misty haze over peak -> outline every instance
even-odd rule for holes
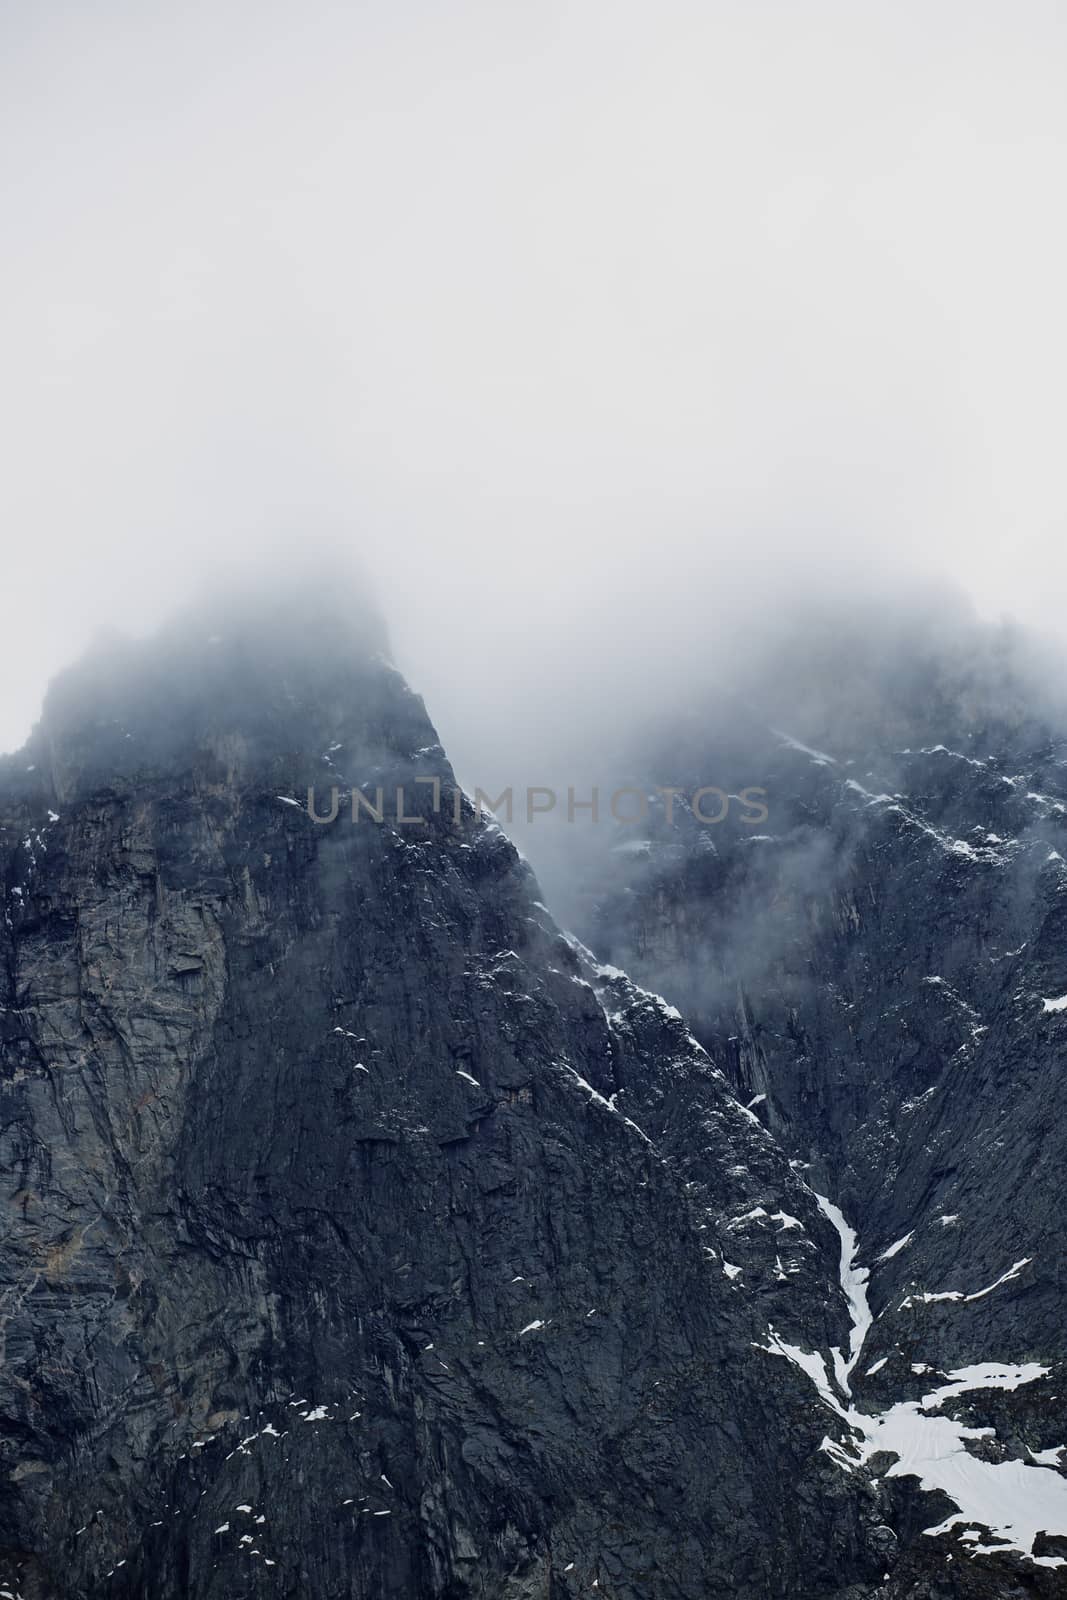
[[[515,630],[506,667],[490,659],[468,680],[444,644],[418,675],[397,679],[377,582],[335,546],[312,543],[243,569],[219,563],[208,581],[147,640],[103,629],[84,657],[54,680],[27,756],[49,769],[59,796],[69,770],[131,779],[157,761],[185,763],[213,750],[221,773],[249,755],[282,747],[319,754],[300,781],[317,785],[322,813],[340,773],[328,754],[358,726],[365,750],[379,753],[357,770],[344,760],[344,783],[372,793],[384,749],[452,785],[452,772],[491,807],[538,873],[551,908],[566,922],[580,924],[590,901],[625,867],[632,878],[645,860],[654,873],[694,845],[712,858],[743,846],[763,811],[771,838],[785,823],[792,881],[822,894],[842,875],[827,831],[811,828],[797,797],[797,763],[816,762],[834,784],[884,798],[913,786],[909,765],[936,747],[981,767],[991,755],[999,771],[1011,750],[1026,767],[1042,749],[1051,760],[1067,735],[1067,684],[1061,647],[1016,624],[985,622],[958,589],[885,575],[814,589],[802,574],[730,575],[737,588],[682,592],[672,614],[616,610],[602,632],[554,630],[557,649],[542,659],[547,630]],[[725,826],[707,826],[690,801],[703,788]],[[664,796],[673,788],[679,795],[677,815]]]
[[[1051,0],[807,0],[541,0],[540,4],[219,0],[210,6],[48,0],[0,8],[0,171],[9,223],[0,311],[0,1181],[0,1600],[609,1600],[1063,1600],[1067,1590],[1067,1118],[1067,516],[1061,399],[1067,360],[1067,9]]]
[[[147,632],[225,556],[247,569],[324,539],[357,554],[376,580],[399,662],[429,698],[452,745],[511,700],[532,731],[553,696],[639,694],[652,656],[670,680],[714,652],[723,617],[759,634],[767,609],[788,614],[798,596],[897,581],[957,583],[986,617],[1004,612],[1057,631],[1065,573],[1058,417],[1067,244],[1062,213],[1064,20],[1056,6],[847,6],[625,5],[509,11],[470,0],[451,10],[230,5],[176,12],[109,2],[90,11],[56,2],[5,17],[4,169],[14,227],[5,261],[3,708],[0,748],[15,749],[30,730],[48,680],[103,624]]]

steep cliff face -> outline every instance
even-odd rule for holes
[[[697,1035],[815,1185],[836,1200],[859,1238],[852,1271],[866,1269],[870,1319],[853,1385],[858,1405],[900,1460],[929,1485],[938,1478],[915,1438],[902,1437],[903,1409],[973,1367],[930,1412],[991,1428],[986,1439],[941,1443],[1004,1469],[986,1500],[953,1499],[961,1514],[948,1544],[923,1560],[946,1583],[948,1554],[990,1593],[1067,1592],[1064,1568],[1018,1557],[1063,1558],[1067,1519],[1067,1319],[1065,1309],[1067,1125],[1062,1113],[1067,1031],[1067,719],[1027,717],[1027,686],[1006,669],[964,681],[944,669],[936,649],[890,674],[857,651],[851,678],[839,661],[829,683],[809,678],[809,721],[771,728],[752,705],[705,724],[665,726],[641,776],[667,772],[688,791],[720,775],[766,788],[767,819],[746,827],[735,810],[721,826],[706,826],[682,799],[614,851],[587,886],[582,933],[602,958],[618,962],[684,1008]],[[1012,1511],[1012,1480],[1036,1514],[1033,1528]],[[968,1559],[967,1547],[999,1545],[1017,1554]],[[890,686],[873,716],[872,681]],[[927,1512],[913,1532],[943,1520]]]
[[[3,1185],[0,1404],[0,1589],[32,1600],[264,1596],[541,1597],[859,1596],[874,1592],[894,1554],[885,1495],[865,1466],[844,1474],[822,1443],[848,1434],[795,1355],[848,1343],[850,1314],[838,1280],[838,1233],[814,1194],[672,1009],[559,933],[513,845],[461,797],[422,705],[381,657],[374,623],[280,610],[181,627],[148,645],[105,650],[57,684],[27,750],[0,762],[0,1177]],[[382,786],[384,819],[352,818],[350,790]]]

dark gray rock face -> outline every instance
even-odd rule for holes
[[[0,1178],[3,1184],[0,1401],[0,1589],[33,1600],[271,1597],[556,1600],[595,1592],[619,1600],[869,1596],[893,1558],[893,1499],[863,1467],[844,1474],[819,1446],[835,1424],[803,1373],[768,1349],[769,1331],[807,1350],[848,1343],[848,1315],[837,1279],[837,1236],[786,1157],[670,1007],[597,962],[557,930],[513,845],[464,800],[453,821],[450,773],[421,703],[378,656],[373,624],[279,614],[182,628],[149,645],[105,651],[57,684],[28,749],[0,762]],[[381,786],[386,818],[313,822],[306,793]],[[774,1051],[747,1044],[733,1075],[775,1093],[774,1124],[797,1123],[792,1101],[774,1091]],[[951,998],[930,994],[945,1027],[973,1037]],[[976,935],[961,934],[958,967],[967,968]]]
[[[602,959],[617,962],[681,1007],[744,1101],[760,1097],[756,1112],[819,1189],[835,1198],[859,1235],[858,1262],[869,1269],[872,1317],[856,1382],[857,1404],[873,1413],[927,1392],[953,1370],[984,1363],[1041,1363],[1049,1376],[1006,1393],[981,1391],[958,1403],[970,1424],[996,1428],[990,1459],[1017,1460],[1067,1444],[1067,1133],[1063,1089],[1067,1053],[1067,718],[1053,710],[1031,718],[1032,688],[994,651],[971,676],[947,666],[936,640],[897,669],[874,717],[871,685],[886,682],[886,661],[830,659],[796,696],[795,721],[771,727],[773,712],[756,701],[696,724],[667,723],[633,765],[640,783],[663,776],[686,789],[724,777],[766,788],[767,820],[703,826],[683,801],[601,859],[585,884],[579,931]],[[914,1565],[936,1593],[1066,1593],[1065,1571],[1007,1557],[968,1558],[953,1537],[933,1553],[921,1530],[942,1519],[925,1506],[910,1518],[912,1549],[893,1570],[895,1583]]]

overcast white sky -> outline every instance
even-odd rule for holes
[[[605,0],[421,3],[1,3],[0,157],[4,194],[0,515],[0,750],[22,742],[49,676],[105,621],[140,630],[158,619],[220,553],[255,563],[278,543],[309,550],[325,535],[358,546],[381,582],[400,660],[445,719],[479,714],[478,680],[519,697],[545,655],[586,650],[582,671],[623,633],[697,627],[715,592],[798,561],[815,583],[843,583],[869,559],[955,577],[989,615],[1006,611],[1062,630],[1067,560],[1065,501],[1067,7],[1035,1]]]

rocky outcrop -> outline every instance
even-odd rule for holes
[[[772,1349],[772,1338],[809,1349],[847,1343],[850,1317],[837,1280],[838,1237],[808,1186],[674,1010],[560,934],[512,843],[461,797],[422,705],[382,657],[376,623],[289,602],[188,620],[147,645],[107,648],[56,684],[27,750],[0,762],[0,1175],[3,1191],[0,1309],[0,1589],[34,1600],[295,1596],[542,1600],[597,1593],[619,1599],[868,1595],[891,1559],[885,1495],[865,1467],[844,1474],[823,1448],[829,1414],[803,1371]],[[382,786],[384,820],[351,816],[351,790]]]
[[[668,771],[683,790],[718,774],[766,788],[767,820],[753,828],[731,816],[720,826],[704,826],[683,799],[601,858],[585,880],[580,926],[589,944],[682,1007],[699,1039],[814,1185],[834,1198],[860,1236],[855,1265],[868,1269],[871,1323],[853,1386],[861,1409],[879,1415],[936,1389],[951,1372],[988,1363],[1044,1368],[1045,1379],[968,1394],[957,1414],[994,1435],[967,1448],[997,1461],[1031,1463],[1039,1453],[1050,1475],[1067,1460],[1065,1301],[1067,1126],[1061,1111],[1067,1016],[1067,718],[1049,703],[1041,720],[1025,709],[1052,696],[977,636],[967,673],[930,638],[893,657],[883,640],[806,677],[784,709],[785,664],[777,693],[714,711],[700,724],[665,721],[643,755],[630,753],[640,782]],[[969,1559],[956,1531],[935,1551],[922,1531],[939,1520],[928,1508],[896,1519],[914,1543],[894,1582],[913,1569],[960,1593],[1064,1592],[1064,1571],[1008,1556]]]

